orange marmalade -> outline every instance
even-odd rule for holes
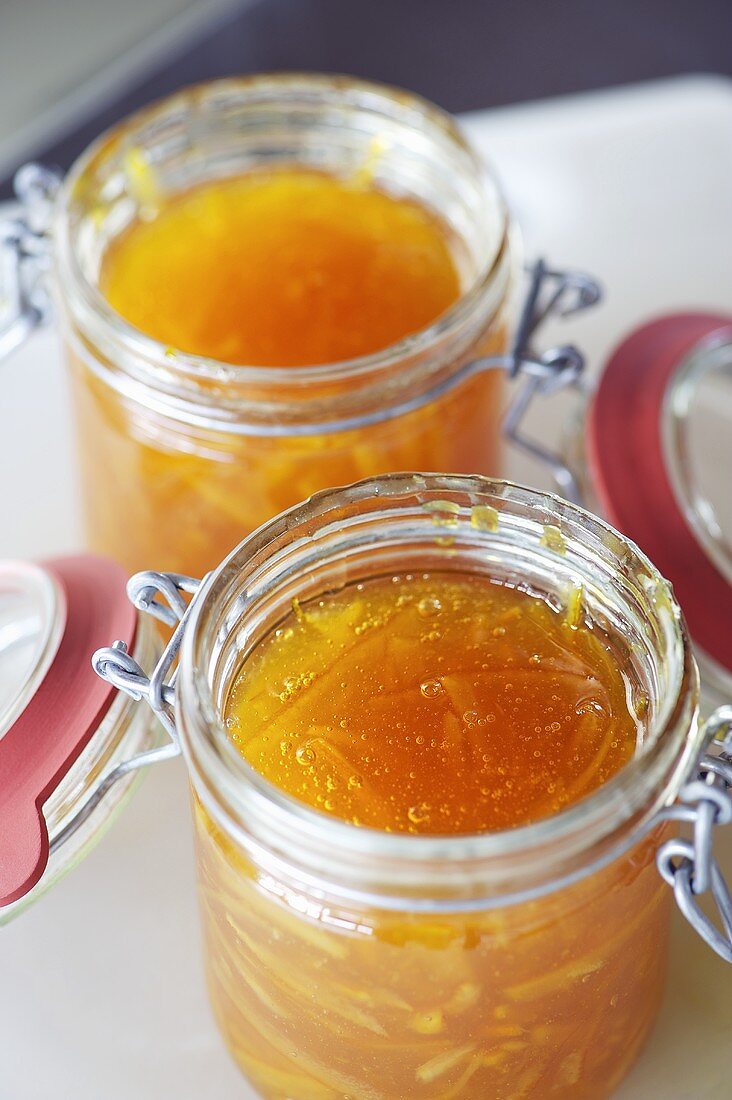
[[[270,1100],[591,1100],[608,1097],[632,1064],[656,1016],[664,978],[670,895],[654,868],[655,835],[577,881],[535,898],[493,907],[407,897],[403,906],[382,905],[379,894],[330,897],[290,874],[287,863],[266,871],[195,798],[199,874],[209,985],[216,1017],[232,1054],[262,1096]],[[358,828],[402,833],[396,840],[423,843],[429,837],[506,830],[553,815],[585,797],[616,774],[635,752],[646,701],[626,649],[582,613],[582,600],[570,597],[562,608],[532,592],[465,571],[377,577],[298,603],[244,656],[222,711],[230,740],[255,769],[296,800]]]
[[[244,664],[227,703],[226,722],[231,738],[253,766],[284,791],[356,825],[415,833],[469,833],[517,826],[557,812],[603,784],[632,756],[637,740],[637,719],[627,703],[632,691],[608,637],[530,593],[465,573],[377,578],[295,609]]]
[[[100,287],[112,306],[136,328],[173,349],[230,363],[259,366],[304,366],[342,361],[376,352],[431,323],[459,297],[460,285],[447,227],[420,205],[355,180],[346,181],[300,168],[266,173],[260,172],[207,183],[167,201],[151,220],[137,222],[114,242],[104,258]]]
[[[405,404],[476,356],[503,352],[506,343],[501,294],[477,316],[470,310],[449,334],[437,330],[421,351],[402,339],[426,331],[464,295],[473,277],[465,272],[465,245],[441,217],[413,199],[376,187],[367,169],[343,179],[302,168],[259,170],[199,184],[179,194],[167,194],[152,169],[133,157],[127,170],[142,213],[107,244],[100,261],[99,288],[118,315],[158,343],[164,393],[136,390],[120,372],[106,371],[106,353],[70,345],[88,532],[94,548],[122,560],[130,571],[155,566],[199,577],[211,568],[246,534],[273,515],[324,488],[395,470],[422,468],[497,473],[501,371],[480,375],[398,417],[344,430],[321,427],[393,404]],[[193,380],[188,355],[206,357],[214,363]],[[367,369],[348,367],[353,359],[382,354],[386,359]],[[146,372],[133,351],[123,370]],[[312,374],[329,363],[327,378]]]

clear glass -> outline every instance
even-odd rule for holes
[[[663,430],[667,465],[679,504],[704,550],[721,573],[732,583],[732,496],[729,490],[729,471],[732,467],[732,347],[727,336],[706,341],[681,362],[670,384],[663,409]]]
[[[17,901],[0,909],[0,926],[11,920],[35,901],[77,864],[103,835],[132,794],[141,776],[142,771],[132,771],[117,781],[98,802],[96,796],[101,783],[119,764],[157,745],[162,730],[148,708],[138,706],[135,701],[121,692],[117,692],[111,705],[88,744],[62,781],[42,807],[51,849],[45,873],[35,887]],[[160,637],[152,620],[139,619],[133,657],[143,667],[153,667],[161,651]],[[72,819],[89,804],[93,809],[80,827],[67,838],[63,836]]]
[[[697,676],[680,612],[668,586],[639,551],[597,518],[548,494],[477,477],[400,474],[321,494],[253,533],[204,584],[183,643],[178,683],[178,722],[191,780],[207,970],[214,1013],[233,1057],[264,1097],[306,1100],[449,1098],[464,1100],[607,1096],[629,1068],[654,1021],[663,984],[671,895],[654,868],[654,853],[664,831],[648,827],[658,809],[674,800],[698,755]],[[433,569],[478,572],[524,584],[562,602],[581,585],[584,612],[619,639],[649,700],[636,757],[594,795],[551,818],[505,832],[455,837],[410,836],[359,829],[317,812],[276,790],[252,769],[229,741],[220,714],[241,660],[288,610],[294,597],[304,600],[373,575]]]
[[[0,562],[0,739],[4,735],[23,710],[46,674],[57,650],[65,620],[64,595],[50,575],[38,566],[21,562]]]
[[[55,285],[72,377],[87,526],[91,546],[122,561],[131,570],[155,566],[198,576],[214,566],[249,530],[317,490],[373,474],[409,467],[497,473],[502,372],[482,373],[418,409],[362,427],[336,431],[332,424],[356,416],[376,416],[414,400],[452,377],[467,360],[505,351],[516,234],[496,184],[448,116],[420,99],[396,90],[340,77],[264,76],[229,80],[190,89],[130,118],[95,143],[74,166],[61,191],[55,225]],[[148,164],[164,194],[174,194],[201,182],[271,166],[296,164],[349,176],[371,156],[375,139],[385,151],[374,168],[374,184],[394,194],[413,198],[448,224],[465,290],[459,300],[430,327],[377,354],[329,365],[279,368],[233,365],[171,352],[125,323],[107,304],[97,288],[105,245],[143,211],[145,200],[130,165]]]

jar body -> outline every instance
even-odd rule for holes
[[[69,353],[87,541],[95,550],[121,561],[130,572],[153,562],[160,568],[193,576],[203,576],[248,533],[271,517],[324,488],[399,469],[432,468],[459,473],[498,472],[503,373],[495,369],[460,384],[457,389],[408,414],[363,428],[305,436],[265,437],[194,428],[158,416],[136,400],[128,400],[108,386],[78,354]],[[501,354],[505,348],[504,330],[483,346],[482,354]]]
[[[216,1019],[234,1059],[267,1100],[296,1097],[300,1100],[406,1100],[412,1096],[469,1100],[559,1097],[598,1098],[609,1096],[633,1063],[655,1019],[663,987],[672,896],[654,867],[658,831],[606,868],[544,898],[498,909],[461,914],[448,911],[393,913],[329,906],[326,900],[265,875],[194,799],[197,858],[208,984]]]
[[[516,241],[496,185],[447,116],[414,97],[373,85],[329,77],[263,77],[222,82],[189,90],[123,123],[89,150],[72,171],[62,191],[56,226],[56,294],[72,380],[87,533],[91,546],[136,570],[151,565],[195,576],[208,571],[251,529],[317,490],[400,468],[497,473],[503,371],[492,370],[450,387],[450,380],[470,360],[506,353]],[[427,328],[374,355],[318,367],[271,368],[220,363],[165,348],[128,325],[107,305],[99,289],[106,246],[137,218],[150,217],[150,193],[167,197],[216,179],[293,164],[347,178],[374,160],[374,147],[382,149],[370,170],[375,186],[418,203],[442,220],[453,247],[462,289],[458,302]],[[447,387],[440,397],[428,398],[434,387]],[[363,417],[363,426],[338,427]]]

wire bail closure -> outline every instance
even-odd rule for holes
[[[522,423],[534,398],[552,395],[561,389],[578,386],[585,366],[584,355],[573,345],[555,346],[542,354],[534,349],[533,338],[542,324],[553,315],[564,318],[597,304],[602,296],[600,285],[588,275],[580,272],[551,270],[542,259],[538,259],[530,269],[530,284],[519,321],[508,373],[511,378],[523,377],[524,382],[507,409],[503,423],[503,434],[519,449],[549,468],[559,493],[572,503],[582,504],[582,492],[574,473],[561,456],[524,432]]]
[[[21,209],[13,216],[0,222],[0,290],[6,300],[5,319],[0,326],[0,361],[23,344],[35,329],[49,319],[51,306],[45,280],[50,264],[52,245],[50,234],[54,203],[61,185],[61,173],[37,164],[26,164],[14,176],[14,191]]]
[[[125,642],[115,641],[113,645],[96,651],[91,659],[92,667],[98,676],[136,701],[144,700],[159,720],[167,736],[166,742],[156,747],[139,753],[120,763],[102,779],[92,797],[55,838],[50,847],[51,853],[63,845],[87,820],[114,784],[132,772],[179,756],[181,751],[174,715],[174,689],[176,674],[175,665],[188,619],[192,601],[202,582],[186,576],[148,571],[136,574],[127,584],[127,595],[135,607],[175,629],[150,676],[146,674],[129,652]],[[192,597],[187,604],[184,593]],[[158,595],[165,599],[167,606],[159,600]]]
[[[713,831],[715,826],[732,823],[732,704],[717,709],[704,724],[703,732],[709,743],[719,751],[707,754],[700,759],[697,777],[682,788],[678,802],[661,813],[659,819],[684,822],[692,826],[692,839],[671,838],[658,849],[656,860],[660,874],[673,889],[677,904],[685,918],[708,945],[725,961],[732,963],[732,896],[713,853]],[[709,891],[714,900],[720,920],[721,931],[702,909],[696,899]]]
[[[141,754],[142,763],[152,763],[178,755],[180,749],[174,714],[175,681],[177,672],[173,667],[177,660],[192,601],[186,602],[184,594],[194,597],[203,582],[181,574],[146,571],[134,575],[127,584],[128,597],[138,611],[145,612],[166,625],[175,628],[152,673],[148,676],[130,654],[125,643],[117,641],[112,646],[96,651],[92,658],[92,665],[96,674],[137,701],[144,699],[153,711],[168,735],[169,742],[159,748]],[[161,603],[160,596],[167,602]]]

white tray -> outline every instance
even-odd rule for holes
[[[208,1012],[201,968],[185,775],[175,762],[151,772],[130,808],[82,865],[0,935],[0,1100],[250,1100],[253,1096],[225,1055]],[[465,120],[474,138],[498,168],[524,229],[528,255],[545,254],[554,263],[581,267],[601,277],[608,295],[602,307],[563,327],[561,335],[588,350],[593,371],[623,332],[650,315],[679,308],[732,309],[732,84],[717,78],[687,78],[640,87],[472,115]],[[80,548],[67,401],[58,351],[52,334],[46,333],[0,368],[0,474],[2,478],[1,556],[40,556]],[[732,1031],[732,974],[678,919],[674,928],[670,979],[660,1021],[636,1069],[617,1093],[618,1100],[725,1100],[732,1095],[728,1050]],[[559,404],[541,429],[558,434],[565,411]],[[509,472],[525,480],[537,480],[537,470],[515,461]],[[724,839],[723,863],[732,875],[732,828]]]

